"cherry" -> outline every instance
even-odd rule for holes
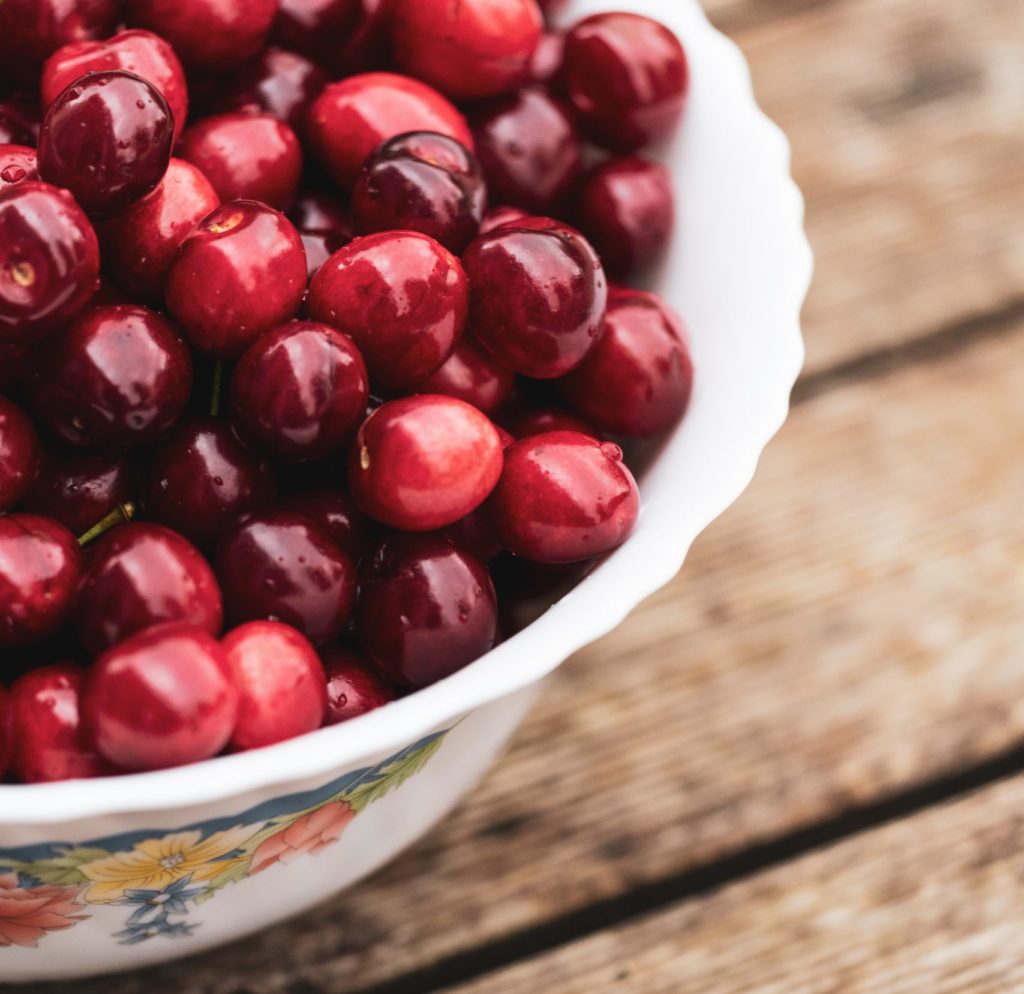
[[[492,208],[485,216],[480,228],[480,234],[487,234],[499,227],[518,221],[528,216],[526,212],[516,207],[506,205]]]
[[[217,207],[221,201],[203,173],[189,162],[172,157],[164,178],[154,192],[103,223],[97,229],[102,244],[104,264],[123,286],[135,296],[148,301],[162,300],[166,275],[181,243],[200,221]]]
[[[230,743],[234,750],[242,751],[264,747],[317,730],[323,725],[328,700],[325,673],[314,648],[302,634],[290,626],[272,621],[254,621],[236,628],[222,642],[234,683],[239,693],[239,712]]]
[[[63,45],[105,37],[115,30],[120,12],[120,0],[5,0],[0,6],[0,60],[6,70],[37,74],[39,64]]]
[[[112,529],[92,549],[75,598],[74,619],[79,638],[89,652],[96,654],[140,631],[163,622],[180,622],[200,628],[212,635],[219,635],[223,618],[221,593],[209,565],[197,549],[177,533],[157,524],[132,522]]]
[[[141,632],[103,653],[92,669],[81,704],[98,751],[118,767],[129,770],[155,770],[188,764],[218,755],[228,743],[238,714],[238,698],[225,652],[215,639],[203,629],[181,624],[165,624]]]
[[[364,356],[373,385],[388,392],[407,389],[440,368],[464,330],[469,303],[469,285],[458,259],[428,236],[414,232],[386,232],[359,238],[334,254],[315,276],[308,291],[307,312],[311,319],[332,325],[351,336]]]
[[[70,194],[42,182],[24,181],[0,191],[0,343],[30,345],[74,317],[88,301],[97,287],[99,264],[99,247],[93,228]]]
[[[693,367],[689,352],[687,332],[680,318],[656,295],[635,290],[615,289],[611,294],[602,339],[580,366],[560,381],[561,392],[574,408],[606,431],[627,436],[649,436],[673,427],[683,416],[689,404],[693,379]]]
[[[155,440],[178,420],[189,398],[192,380],[192,365],[188,349],[172,325],[155,312],[139,305],[117,305],[89,308],[45,349],[37,368],[33,397],[39,416],[56,435],[69,444],[85,448],[115,449],[146,444]]]
[[[287,511],[256,512],[241,518],[225,532],[216,551],[215,565],[224,593],[229,618],[236,623],[261,619],[279,620],[296,628],[318,646],[337,639],[345,630],[356,595],[356,568],[351,558],[309,519]]]
[[[24,181],[38,180],[38,167],[36,151],[32,148],[14,144],[2,144],[0,148],[0,191]]]
[[[483,563],[488,563],[504,551],[493,524],[487,506],[483,505],[453,524],[442,530],[442,534]]]
[[[406,76],[377,72],[354,76],[328,85],[310,109],[309,137],[312,148],[335,181],[345,189],[352,188],[366,159],[387,139],[412,131],[432,131],[450,136],[472,151],[473,140],[466,120],[444,96],[424,83]]]
[[[530,80],[538,84],[555,85],[562,66],[565,44],[565,33],[554,31],[545,31],[542,35],[532,58],[529,73]]]
[[[282,210],[290,205],[296,193],[302,169],[302,152],[294,132],[287,124],[271,116],[236,112],[206,118],[193,125],[185,132],[179,147],[180,156],[198,168],[209,180],[221,200],[254,200]]]
[[[356,562],[362,559],[371,547],[375,534],[375,526],[362,512],[351,496],[346,491],[336,488],[319,488],[287,496],[279,502],[282,509],[302,515],[310,520]]]
[[[61,525],[47,518],[31,514],[20,513],[0,516],[0,648],[14,648],[39,642],[55,633],[64,622],[81,568],[81,555],[74,537]]]
[[[594,426],[562,408],[546,405],[537,405],[524,403],[514,405],[503,413],[502,423],[515,439],[519,439],[555,431],[571,431],[598,438],[600,434]]]
[[[43,108],[48,108],[64,90],[87,73],[106,70],[123,70],[147,80],[163,95],[173,117],[175,142],[181,136],[188,114],[188,91],[184,71],[173,48],[161,37],[144,30],[125,30],[103,41],[86,41],[69,44],[57,50],[44,64],[40,85]]]
[[[89,215],[106,216],[123,209],[155,189],[167,170],[173,142],[174,119],[165,98],[153,84],[131,73],[120,70],[109,70],[87,74],[63,91],[48,108],[41,129],[38,152],[39,171],[43,180],[68,189]]]
[[[398,136],[382,144],[366,163],[356,183],[352,202],[353,218],[357,231],[364,234],[399,229],[419,231],[432,237],[454,253],[460,253],[476,235],[485,212],[487,196],[482,173],[475,156],[453,138],[430,132],[415,132]]]
[[[672,31],[658,21],[634,13],[602,13],[581,20],[567,35],[563,60],[563,81],[570,100],[590,136],[601,145],[626,154],[666,137],[675,125],[682,112],[688,87],[689,71],[683,47]]]
[[[503,364],[524,375],[543,379],[559,377],[580,363],[600,336],[607,298],[607,283],[599,258],[586,240],[572,228],[544,218],[526,218],[477,238],[462,259],[472,288],[471,323],[478,340]]]
[[[519,441],[506,450],[504,470],[488,506],[502,544],[514,554],[537,562],[554,564],[580,561],[604,554],[621,544],[633,530],[639,511],[639,495],[635,481],[622,460],[622,451],[616,446],[579,433],[560,431],[533,436]]]
[[[253,201],[235,201],[224,204],[204,219],[198,227],[184,239],[164,284],[168,308],[181,323],[192,346],[216,359],[234,359],[265,332],[295,316],[306,288],[306,264],[301,241],[293,225],[281,214],[271,208]]]
[[[328,67],[335,75],[345,76],[364,71],[385,61],[386,54],[390,0],[281,0],[274,26],[274,39],[286,48],[301,52],[316,62]]]
[[[565,109],[541,88],[531,87],[500,99],[473,118],[474,137],[490,195],[494,200],[518,206],[534,213],[544,213],[560,209],[580,180],[583,171],[582,142],[579,133]]]
[[[417,386],[421,392],[452,396],[472,405],[490,416],[510,399],[515,386],[515,376],[478,345],[468,333],[461,338],[444,364],[433,374]]]
[[[34,148],[38,141],[41,120],[36,106],[19,97],[0,100],[0,143],[30,147]]]
[[[142,489],[145,508],[149,516],[180,533],[201,548],[213,546],[227,526],[241,514],[271,506],[276,493],[276,480],[269,465],[238,441],[227,422],[217,418],[202,416],[183,420],[154,452],[142,476]]]
[[[236,367],[231,382],[232,418],[243,438],[278,460],[289,462],[323,459],[341,450],[350,441],[366,412],[369,384],[365,363],[351,339],[327,325],[309,321],[296,321],[265,334],[247,350]]]
[[[368,664],[362,655],[356,651],[339,645],[328,648],[321,654],[327,682],[327,707],[325,724],[332,725],[347,721],[383,706],[396,699],[396,693]]]
[[[10,400],[0,395],[0,513],[6,512],[23,501],[35,481],[39,470],[41,454],[38,436],[28,416]]]
[[[81,703],[88,671],[71,663],[60,663],[35,670],[21,676],[12,687],[9,702],[13,739],[12,772],[21,783],[39,783],[99,777],[113,773],[114,769],[97,754],[81,719]]]
[[[298,229],[306,255],[308,276],[310,280],[337,250],[349,243],[353,237],[352,226],[345,208],[325,193],[307,191],[300,194],[287,214]]]
[[[357,614],[357,631],[361,647],[373,664],[395,683],[412,688],[423,688],[463,668],[493,647],[496,635],[496,597],[491,579],[481,563],[443,537],[431,535],[406,535],[389,538],[380,546],[363,578]]]
[[[397,61],[404,70],[436,87],[454,99],[467,100],[486,98],[509,90],[525,78],[543,29],[543,17],[535,0],[463,0],[454,4],[446,0],[392,0],[392,38]]]

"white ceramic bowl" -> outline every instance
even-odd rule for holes
[[[424,691],[359,719],[278,746],[176,770],[96,782],[0,787],[0,981],[19,982],[124,970],[194,953],[255,931],[322,901],[383,864],[425,833],[471,789],[523,719],[543,678],[574,652],[612,629],[639,603],[678,572],[693,538],[743,492],[764,446],[785,420],[789,395],[803,360],[798,318],[811,273],[811,253],[802,232],[802,199],[788,175],[788,146],[782,134],[756,108],[747,68],[738,50],[710,26],[695,0],[580,0],[567,6],[566,19],[604,9],[631,9],[660,18],[677,30],[691,58],[692,90],[685,124],[675,140],[659,154],[674,170],[681,219],[673,251],[653,285],[681,311],[691,328],[697,379],[691,409],[642,482],[643,507],[638,526],[629,541],[541,619],[460,673]]]

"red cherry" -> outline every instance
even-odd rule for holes
[[[314,103],[310,111],[309,135],[311,146],[331,176],[344,188],[351,189],[366,159],[386,140],[410,131],[431,131],[450,136],[472,151],[473,140],[466,120],[449,101],[434,89],[412,78],[391,73],[377,72],[354,76],[329,85]]]
[[[485,98],[507,91],[525,79],[543,28],[542,14],[535,0],[463,0],[454,4],[447,0],[392,0],[392,36],[396,59],[404,70],[436,87],[454,99],[465,100]]]
[[[480,234],[487,234],[502,226],[518,221],[528,216],[524,211],[519,208],[508,206],[499,206],[491,209],[485,216],[480,228]]]
[[[465,335],[456,345],[450,356],[435,373],[418,385],[420,392],[452,396],[471,404],[490,416],[510,399],[515,386],[515,377],[512,371],[503,366],[488,353],[480,347],[470,335]]]
[[[688,348],[688,335],[680,318],[656,295],[634,290],[615,290],[611,293],[602,339],[581,365],[559,382],[563,395],[573,407],[601,428],[612,433],[631,436],[650,436],[674,426],[682,418],[689,404],[693,380],[693,367]]]
[[[15,144],[1,144],[0,149],[0,191],[25,181],[38,180],[38,167],[36,151],[32,148]]]
[[[228,743],[238,714],[238,693],[232,684],[225,650],[204,630],[182,624],[167,624],[143,631],[107,651],[94,665],[83,697],[83,711],[99,752],[118,767],[130,770],[153,770],[185,765],[218,755]]]
[[[36,108],[20,98],[14,98],[0,101],[0,143],[7,145],[16,145],[34,148],[38,142],[40,119]]]
[[[364,511],[383,524],[409,531],[430,531],[455,523],[480,505],[492,490],[502,471],[502,445],[491,421],[476,408],[452,397],[424,394],[385,403],[365,420],[350,453],[349,480],[351,492]]]
[[[334,254],[313,278],[306,307],[310,318],[336,327],[354,339],[366,362],[373,386],[390,392],[409,388],[440,368],[464,330],[469,301],[469,287],[461,264],[449,251],[429,237],[415,232],[387,232],[359,238]]]
[[[302,515],[310,520],[356,562],[362,559],[369,550],[375,537],[375,526],[359,509],[352,497],[345,491],[338,489],[315,489],[285,497],[280,503],[282,509]]]
[[[331,70],[336,76],[346,76],[367,70],[386,61],[387,36],[390,11],[390,0],[281,0],[273,31],[275,40],[286,48],[300,52]]]
[[[212,212],[183,242],[166,278],[167,306],[179,321],[193,347],[216,359],[234,359],[265,332],[295,316],[306,288],[306,265],[301,241],[293,225],[281,214],[267,206],[252,201],[232,201]]]
[[[563,409],[553,406],[518,403],[503,413],[502,420],[504,426],[517,440],[554,431],[568,431],[580,433],[596,438],[600,438],[600,432],[591,424]]]
[[[239,751],[261,748],[314,731],[323,725],[327,704],[327,691],[325,673],[314,648],[303,635],[290,626],[272,621],[256,621],[241,626],[226,636],[222,643],[239,696],[239,713],[231,740],[232,749]]]
[[[689,71],[683,47],[671,30],[658,21],[633,13],[596,14],[581,21],[568,33],[565,46],[562,77],[570,100],[589,134],[596,141],[616,151],[627,153],[666,137],[677,122],[682,112],[688,87]]]
[[[81,42],[108,36],[116,27],[120,13],[120,0],[5,0],[0,6],[0,61],[6,70],[37,76],[39,64],[62,46],[70,43]]]
[[[457,546],[467,551],[482,563],[488,563],[500,554],[504,550],[490,517],[489,510],[485,504],[453,524],[442,530],[441,534],[448,538]],[[515,439],[509,439],[510,445]]]
[[[383,706],[396,698],[395,691],[371,668],[363,657],[357,651],[341,646],[333,646],[322,653],[323,667],[326,673],[328,701],[325,724],[332,725],[347,721]]]
[[[501,363],[524,375],[543,379],[559,377],[581,362],[600,336],[607,298],[607,283],[599,258],[586,240],[572,228],[544,218],[526,218],[477,238],[462,258],[471,285],[471,324],[478,339]]]
[[[407,535],[390,538],[377,551],[369,569],[363,576],[357,615],[357,630],[361,646],[375,666],[396,683],[413,688],[423,688],[463,668],[493,647],[496,635],[496,596],[486,568],[469,554],[442,537],[430,535]]]
[[[24,500],[36,479],[40,465],[41,453],[38,436],[28,416],[10,400],[0,395],[0,513],[6,512]]]
[[[621,544],[633,530],[639,511],[639,494],[634,479],[622,460],[622,452],[618,447],[575,432],[552,432],[523,439],[506,450],[504,470],[488,506],[503,545],[514,554],[537,562],[554,564],[580,561],[604,554]]]
[[[307,191],[300,194],[287,214],[298,229],[306,255],[308,274],[310,281],[334,253],[349,243],[353,237],[352,226],[345,207],[325,193]]]
[[[529,72],[530,81],[540,84],[555,84],[562,67],[565,44],[565,34],[557,31],[545,31],[542,35],[532,58]]]
[[[140,631],[163,622],[181,622],[215,635],[219,634],[223,618],[221,593],[209,565],[196,548],[175,532],[153,523],[130,523],[112,529],[92,549],[75,598],[74,619],[80,640],[90,653],[96,654]]]
[[[33,514],[10,514],[0,517],[0,648],[14,648],[39,642],[55,633],[64,622],[81,569],[81,554],[74,536],[57,522]]]

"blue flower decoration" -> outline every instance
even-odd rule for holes
[[[174,937],[185,937],[191,935],[195,925],[171,921],[171,915],[187,915],[189,902],[204,893],[205,887],[189,888],[191,877],[187,876],[171,884],[162,890],[140,889],[127,890],[123,899],[115,903],[122,906],[135,907],[127,921],[125,929],[114,934],[121,944],[131,945],[140,943],[159,936]]]

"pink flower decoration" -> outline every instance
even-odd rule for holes
[[[81,888],[46,885],[31,889],[19,888],[17,878],[14,874],[0,875],[0,947],[15,945],[34,948],[48,932],[70,928],[88,916],[73,914],[85,907],[77,901]]]
[[[256,874],[279,862],[289,864],[301,855],[314,854],[339,840],[355,813],[346,802],[334,801],[298,819],[260,844],[253,854],[250,872]]]

